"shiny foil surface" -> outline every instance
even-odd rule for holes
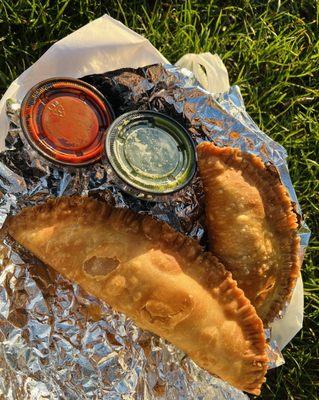
[[[202,370],[180,351],[165,341],[136,327],[133,322],[91,296],[38,261],[3,234],[0,249],[0,398],[13,400],[64,399],[153,400],[157,399],[176,400],[195,400],[249,399],[246,395]],[[172,66],[157,65],[134,70],[127,69],[83,77],[85,81],[97,87],[111,103],[117,116],[134,109],[150,109],[170,115],[187,128],[196,142],[211,140],[220,145],[231,145],[256,154],[276,167],[294,202],[302,221],[301,212],[289,177],[285,149],[261,132],[246,112],[239,88],[233,86],[227,94],[213,96],[200,88],[190,73],[184,73]],[[93,196],[102,200],[114,202],[118,207],[129,207],[136,211],[150,214],[169,223],[176,229],[198,240],[205,246],[206,240],[203,213],[203,195],[200,180],[196,177],[186,189],[157,203],[139,200],[127,194],[116,185],[116,178],[106,160],[84,168],[57,167],[34,151],[25,140],[19,125],[19,104],[8,100],[7,107],[10,129],[6,136],[6,148],[0,155],[0,221],[1,227],[8,214],[14,214],[24,207],[41,203],[50,197],[78,194]],[[271,368],[280,365],[282,359],[274,344],[270,344]],[[301,236],[304,249],[310,234],[306,225],[301,222]]]

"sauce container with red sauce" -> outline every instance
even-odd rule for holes
[[[25,137],[31,146],[47,159],[57,164],[72,166],[83,166],[93,163],[101,158],[104,146],[103,139],[104,135],[114,118],[114,114],[111,106],[104,96],[94,87],[80,80],[69,78],[53,78],[41,82],[31,88],[24,98],[20,109],[20,123]]]

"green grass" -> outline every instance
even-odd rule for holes
[[[50,0],[0,0],[0,93],[3,93],[12,80],[31,64],[54,42],[81,26],[105,13],[119,19],[139,33],[145,35],[172,63],[185,53],[208,51],[220,54],[228,69],[232,83],[240,85],[249,113],[267,134],[285,146],[288,152],[291,176],[308,224],[312,228],[313,234],[303,267],[303,276],[305,283],[305,315],[304,328],[284,351],[286,365],[270,372],[262,394],[262,399],[302,399],[313,400],[318,399],[319,382],[318,335],[318,264],[319,198],[319,6],[317,1],[235,1],[144,1]]]

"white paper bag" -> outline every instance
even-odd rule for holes
[[[31,87],[42,80],[53,77],[79,77],[95,73],[101,73],[125,67],[131,67],[135,68],[157,63],[168,63],[165,57],[158,52],[148,40],[131,30],[118,21],[108,16],[104,15],[55,43],[42,57],[16,79],[10,86],[0,101],[0,150],[4,148],[4,142],[8,127],[5,103],[8,98],[14,98],[20,102]],[[217,93],[229,90],[229,80],[227,70],[219,56],[208,53],[198,55],[192,54],[183,56],[176,64],[192,71],[205,89],[212,93]],[[289,342],[302,327],[303,315],[303,286],[300,278],[294,291],[292,300],[283,319],[277,321],[273,323],[272,339],[276,340],[281,349]]]
[[[210,93],[218,94],[219,93],[227,92],[230,87],[228,73],[226,68],[220,57],[216,54],[207,53],[195,54],[189,53],[180,58],[175,65],[181,68],[185,68],[193,72],[194,75],[203,88],[207,90]]]

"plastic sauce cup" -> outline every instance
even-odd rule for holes
[[[115,173],[119,185],[127,192],[141,199],[158,201],[168,195],[175,193],[187,186],[194,176],[196,169],[196,155],[194,143],[187,130],[173,119],[163,114],[152,111],[133,111],[122,115],[113,122],[107,131],[105,148],[107,161]]]
[[[110,105],[103,95],[94,87],[80,80],[68,78],[53,78],[41,82],[31,88],[24,98],[21,106],[20,117],[21,127],[25,137],[33,148],[50,161],[63,165],[82,166],[90,164],[100,159],[102,155],[104,145],[103,141],[104,135],[114,118],[114,114]]]

